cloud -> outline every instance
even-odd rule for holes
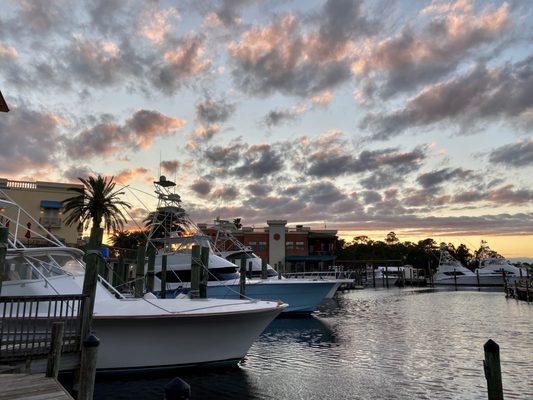
[[[78,178],[84,178],[92,175],[96,175],[99,173],[93,171],[89,166],[85,165],[72,165],[62,172],[62,176],[70,181],[78,181]]]
[[[329,105],[333,99],[333,96],[331,92],[327,91],[326,91],[314,96],[312,96],[310,100],[313,105],[317,106],[321,106],[325,107]]]
[[[215,199],[217,199],[230,200],[228,201],[234,200],[238,197],[239,193],[239,190],[233,185],[228,185],[214,189],[211,193],[211,197]]]
[[[208,141],[213,138],[213,136],[219,132],[221,127],[217,124],[213,124],[206,126],[202,126],[198,128],[191,133],[191,136],[197,139],[201,139],[207,141]]]
[[[429,188],[437,186],[445,182],[448,182],[454,180],[463,180],[468,177],[472,175],[472,170],[465,170],[462,168],[445,168],[436,170],[426,173],[424,173],[418,176],[417,181],[425,188]]]
[[[238,40],[229,44],[228,51],[234,62],[233,78],[236,84],[244,91],[252,95],[268,95],[276,92],[303,97],[334,89],[351,77],[351,62],[353,39],[375,32],[376,24],[371,22],[363,15],[359,2],[350,0],[336,1],[329,0],[323,7],[304,27],[299,16],[289,13],[277,16],[269,26],[253,27],[243,33]]]
[[[85,129],[72,138],[63,138],[67,152],[72,158],[87,159],[95,156],[108,157],[114,154],[123,153],[126,148],[136,151],[140,149],[148,149],[155,138],[173,135],[185,125],[185,121],[164,115],[157,111],[140,109],[136,112],[122,124],[118,124],[108,115],[101,116],[99,122],[93,126]]]
[[[405,106],[389,113],[368,114],[360,126],[364,128],[370,128],[373,132],[373,139],[384,140],[397,135],[408,129],[427,126],[440,122],[461,123],[466,127],[476,123],[502,119],[527,123],[531,118],[533,111],[533,97],[529,95],[533,89],[533,56],[519,62],[489,69],[485,65],[479,64],[466,73],[437,84],[426,87],[414,97],[408,100]]]
[[[153,9],[144,11],[141,15],[142,23],[141,22],[139,31],[141,35],[145,37],[155,44],[159,45],[163,44],[166,37],[172,30],[174,25],[180,18],[179,11],[174,7],[170,7],[165,9]]]
[[[262,144],[258,145],[251,145],[244,154],[241,165],[231,170],[231,174],[243,177],[248,176],[255,178],[261,178],[282,170],[284,163],[281,153],[268,144]]]
[[[139,167],[138,168],[128,169],[124,169],[119,171],[115,174],[114,175],[115,180],[119,183],[124,185],[127,184],[135,179],[140,176],[146,175],[149,171],[147,168]]]
[[[227,121],[235,111],[236,107],[234,103],[230,103],[223,99],[215,100],[208,98],[196,104],[196,114],[197,118],[201,123],[208,124],[212,124]]]
[[[171,95],[175,93],[184,83],[189,82],[190,78],[197,76],[206,71],[211,64],[210,60],[204,57],[205,49],[205,38],[198,35],[192,35],[187,37],[177,40],[175,44],[171,44],[164,54],[163,59],[155,64],[151,69],[149,73],[149,78],[153,85],[164,93]]]
[[[453,7],[442,7],[426,8],[422,13],[424,18],[414,23],[415,27],[406,24],[399,33],[363,47],[358,60],[354,63],[353,70],[363,81],[363,91],[367,94],[377,91],[383,99],[402,92],[411,90],[442,77],[453,71],[468,57],[479,51],[481,46],[501,42],[505,31],[511,24],[508,4],[504,3],[497,9],[488,8],[476,13],[470,1],[455,2]],[[433,15],[426,24],[427,15]]]
[[[180,167],[181,163],[177,160],[166,160],[161,162],[161,166],[162,170],[166,173],[175,174]]]
[[[191,189],[198,194],[204,196],[210,193],[212,189],[212,185],[208,180],[203,178],[199,178],[194,181],[190,186]]]
[[[1,116],[0,121],[0,143],[2,143],[2,151],[0,151],[0,172],[8,174],[19,174],[25,171],[36,168],[41,169],[56,166],[59,150],[58,145],[61,135],[60,129],[61,119],[54,114],[35,109],[29,108],[24,104],[13,108],[10,112]]]
[[[257,183],[254,183],[247,185],[246,188],[252,195],[262,197],[262,196],[266,196],[273,192],[273,190],[272,186],[265,184]]]
[[[488,193],[488,199],[494,203],[505,204],[521,204],[528,203],[533,201],[533,191],[526,189],[519,189],[515,190],[513,189],[514,185],[510,184],[493,190]]]
[[[533,138],[526,139],[527,140],[512,144],[505,145],[495,149],[489,154],[489,160],[493,163],[501,164],[512,167],[521,167],[533,165]]]
[[[299,114],[298,112],[290,109],[284,108],[280,108],[275,110],[271,110],[264,118],[263,121],[267,127],[271,128],[282,124],[288,122],[296,120]]]

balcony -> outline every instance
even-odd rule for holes
[[[50,228],[48,227],[57,228],[61,227],[61,218],[57,217],[40,217],[39,219],[39,223],[45,228]]]

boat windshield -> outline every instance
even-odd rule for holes
[[[79,275],[84,273],[83,265],[80,259],[69,253],[64,253],[56,251],[32,251],[31,249],[24,251],[8,252],[6,259],[6,267],[5,280],[29,280],[47,278],[62,275]]]

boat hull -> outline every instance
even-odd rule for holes
[[[458,276],[456,282],[453,276],[448,277],[440,279],[435,279],[434,285],[443,286],[452,286],[483,287],[504,287],[504,281],[502,276],[486,276],[479,274],[479,284],[478,282],[478,278],[476,275],[468,276]],[[514,278],[508,279],[508,284],[514,284]]]
[[[138,369],[167,368],[188,367],[202,365],[236,364],[245,356],[249,348],[264,329],[279,313],[281,309],[260,312],[219,315],[191,316],[156,318],[100,318],[96,317],[93,322],[94,334],[101,340],[98,352],[97,369],[103,371]]]

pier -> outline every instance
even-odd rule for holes
[[[75,400],[54,377],[46,377],[45,374],[0,374],[0,400],[63,400]]]

